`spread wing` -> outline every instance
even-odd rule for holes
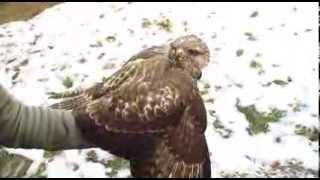
[[[138,68],[144,61],[153,60],[159,60],[159,58],[166,60],[168,51],[166,46],[155,46],[144,50],[131,57],[123,66],[120,70],[116,71],[113,75],[107,78],[103,79],[103,83],[98,83],[91,87],[87,89],[81,89],[81,88],[71,91],[64,92],[60,93],[48,92],[49,98],[56,99],[63,99],[63,101],[58,103],[52,104],[49,108],[57,109],[61,109],[70,110],[82,107],[87,105],[91,101],[102,96],[102,95],[107,93],[114,89],[118,88],[122,84],[129,80]]]
[[[156,151],[151,157],[147,157],[142,160],[131,160],[131,171],[134,177],[159,177],[166,178],[170,177],[201,178],[211,178],[211,167],[209,154],[204,132],[206,125],[206,115],[204,106],[201,102],[194,99],[194,102],[187,108],[182,117],[182,120],[176,129],[169,133],[168,137],[159,141],[156,145]]]
[[[132,80],[132,76],[138,68],[137,67],[140,62],[138,61],[137,61],[135,62],[127,65],[123,67],[119,70],[117,71],[111,76],[105,79],[101,83],[97,83],[91,87],[87,89],[77,89],[73,91],[71,91],[60,93],[52,93],[54,92],[49,93],[49,98],[58,99],[63,99],[63,101],[58,103],[52,104],[49,108],[56,109],[61,109],[70,110],[82,108],[86,106],[92,101],[117,88],[123,84],[130,79]]]
[[[130,62],[105,81],[93,87],[74,97],[67,99],[63,102],[50,106],[53,108],[61,108],[73,110],[75,114],[86,114],[88,121],[94,121],[97,126],[104,126],[107,131],[112,132],[130,133],[137,134],[160,132],[164,131],[166,127],[172,125],[183,112],[187,94],[192,87],[192,79],[185,75],[182,70],[171,69],[167,54],[163,54],[159,53],[141,58],[138,55],[136,60]]]
[[[96,83],[95,85],[87,89],[77,89],[73,91],[69,91],[61,93],[56,93],[52,92],[48,93],[50,95],[49,98],[56,99],[63,99],[63,101],[61,102],[50,105],[49,107],[53,109],[61,109],[70,110],[81,107],[86,106],[91,100],[95,98],[100,97],[103,95],[103,83]]]
[[[97,126],[104,126],[105,129],[110,132],[127,133],[138,134],[164,132],[169,125],[175,125],[181,116],[185,108],[186,95],[183,92],[183,86],[186,82],[181,84],[182,79],[176,78],[169,78],[164,76],[175,76],[173,72],[167,72],[167,75],[160,73],[157,79],[144,75],[145,73],[143,69],[142,71],[138,71],[136,75],[132,77],[132,80],[123,84],[116,89],[89,103],[86,107],[85,112],[91,120],[95,122]],[[145,70],[150,68],[144,67]],[[150,63],[151,66],[154,63]],[[188,83],[191,85],[191,81]]]

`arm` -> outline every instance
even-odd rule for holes
[[[58,110],[52,110],[47,108],[41,107],[27,106],[18,101],[8,94],[8,93],[0,84],[0,144],[8,147],[17,148],[38,148],[50,150],[58,150],[93,147],[94,146],[83,139],[73,117],[72,113],[68,111]]]

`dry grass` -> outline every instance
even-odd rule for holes
[[[8,22],[22,20],[26,20],[31,18],[38,14],[45,9],[54,5],[59,4],[56,2],[0,2],[0,24],[3,24]]]

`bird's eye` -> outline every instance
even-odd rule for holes
[[[193,49],[189,49],[188,52],[190,55],[199,55],[200,54],[199,51]]]

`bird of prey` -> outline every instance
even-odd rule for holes
[[[201,78],[201,70],[209,63],[209,50],[207,46],[201,39],[194,35],[187,35],[176,39],[168,45],[156,46],[146,49],[136,54],[125,63],[122,68],[109,77],[87,89],[62,93],[52,94],[51,98],[63,98],[62,102],[54,104],[50,108],[72,110],[75,120],[83,135],[87,140],[108,151],[115,155],[129,160],[132,176],[137,177],[199,177],[203,178],[211,176],[211,169],[207,144],[204,133],[207,125],[206,110],[198,89],[196,83]]]

